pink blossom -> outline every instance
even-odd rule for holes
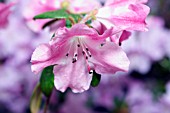
[[[105,31],[102,35],[99,35],[96,30],[90,28],[83,24],[76,24],[70,29],[66,28],[66,27],[58,29],[55,35],[56,35],[50,42],[49,44],[42,44],[37,47],[32,56],[31,63],[32,61],[32,71],[36,73],[40,71],[44,68],[50,65],[55,65],[53,71],[55,75],[55,80],[54,82],[57,89],[63,92],[69,87],[71,88],[73,92],[82,92],[88,89],[90,85],[92,77],[93,70],[100,74],[112,74],[118,71],[128,71],[129,61],[126,55],[118,45],[112,42],[108,41],[104,42],[104,40],[108,37],[112,35],[112,29],[109,29]]]
[[[51,20],[52,19],[38,20],[34,21],[33,18],[35,16],[44,12],[55,10],[58,10],[62,8],[66,8],[69,12],[74,13],[85,13],[89,12],[94,9],[100,7],[100,3],[98,1],[94,0],[93,1],[89,0],[31,0],[28,5],[27,7],[23,12],[23,14],[27,21],[28,26],[34,31],[37,32],[41,30],[44,24]],[[61,21],[63,20],[59,21],[60,24],[58,25],[61,25],[56,27],[64,27],[65,23],[65,21]]]
[[[97,14],[96,15],[97,20],[101,22],[108,28],[112,26],[114,26],[115,29],[126,30],[137,30],[146,31],[146,25],[145,20],[150,10],[149,7],[143,4],[147,2],[147,0],[107,0],[104,7],[99,9]]]
[[[12,3],[8,4],[0,3],[0,28],[3,28],[7,25],[8,21],[8,17],[11,12],[11,7],[15,4]]]

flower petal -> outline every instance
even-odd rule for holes
[[[56,32],[55,37],[51,40],[50,44],[53,45],[58,46],[56,45],[60,45],[65,42],[65,43],[68,42],[66,43],[71,42],[69,41],[75,37],[80,36],[84,36],[82,37],[88,38],[94,40],[98,40],[102,41],[107,38],[111,36],[112,36],[113,32],[112,28],[107,30],[105,30],[105,32],[101,35],[99,35],[97,31],[95,29],[91,28],[90,29],[87,25],[79,23],[80,24],[76,24],[71,27],[73,28],[69,28],[71,29],[65,27],[63,28],[59,28]]]
[[[87,25],[83,24],[77,24],[75,25],[71,28],[69,32],[70,36],[87,36],[88,39],[88,37],[94,40],[101,40],[105,39],[113,34],[113,32],[112,28],[107,30],[101,35],[99,35],[97,31],[95,29],[91,28],[90,29]]]
[[[136,0],[135,1],[125,0],[124,1],[120,1],[114,2],[110,5],[104,7],[98,10],[98,14],[96,16],[98,21],[102,22],[103,24],[109,28],[111,26],[113,26],[120,29],[127,30],[137,30],[146,31],[146,25],[145,20],[150,10],[149,7],[141,3],[145,2],[143,1],[139,2],[141,1],[136,2]]]
[[[102,46],[100,45],[96,46],[98,45],[93,43],[96,43],[91,41],[89,42],[88,43],[88,47],[92,55],[92,56],[89,60],[90,62],[94,64],[94,68],[97,73],[102,74],[112,74],[118,71],[127,71],[129,67],[130,62],[129,61],[126,55],[123,51],[118,45],[113,43],[114,42],[107,42]]]
[[[124,30],[120,33],[118,33],[114,35],[111,37],[110,36],[111,41],[119,45],[121,45],[121,43],[125,40],[126,40],[131,36],[131,32]]]
[[[37,74],[39,72],[44,68],[48,66],[57,64],[61,64],[66,61],[64,61],[64,60],[66,53],[68,46],[69,45],[64,43],[62,46],[58,47],[54,47],[48,44],[42,44],[37,47],[33,53],[31,60],[32,65],[31,68],[33,72]]]
[[[78,58],[77,62],[73,63],[72,64],[72,59],[70,58],[68,58],[68,62],[66,64],[60,65],[56,65],[54,68],[54,72],[55,78],[54,82],[56,89],[62,91],[60,92],[64,92],[69,86],[71,88],[74,93],[79,93],[84,91],[88,89],[89,89],[92,78],[92,75],[90,75],[86,66],[85,66],[86,64],[85,59],[82,57],[78,57]]]

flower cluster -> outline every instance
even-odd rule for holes
[[[85,91],[85,90],[89,89],[92,79],[94,71],[95,72],[101,75],[108,74],[113,74],[118,71],[127,71],[129,66],[129,61],[125,53],[120,46],[122,41],[128,39],[131,33],[127,30],[134,30],[147,31],[145,20],[149,12],[149,7],[144,4],[148,0],[107,0],[102,7],[99,2],[95,0],[54,0],[38,0],[31,2],[31,6],[25,11],[27,22],[31,29],[32,24],[36,25],[33,30],[37,32],[50,22],[57,24],[54,28],[56,32],[54,34],[49,43],[45,43],[41,44],[37,47],[33,53],[31,60],[32,65],[31,68],[33,72],[37,73],[41,71],[45,68],[52,65],[54,66],[53,70],[54,76],[54,84],[57,90],[64,92],[68,87],[72,89],[72,91],[76,93]],[[41,14],[48,17],[48,19],[35,21],[31,20],[34,15],[45,12],[47,13]],[[66,16],[62,18],[61,17],[56,19],[58,13],[53,12],[53,17],[49,16],[52,12],[47,12],[45,11],[62,11],[62,8]],[[68,26],[68,22],[70,22],[71,26]],[[75,15],[79,18],[74,19]],[[49,26],[51,27],[51,23]],[[53,19],[50,18],[54,17]]]

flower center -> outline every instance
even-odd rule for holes
[[[73,55],[72,58],[72,63],[76,63],[78,59],[78,57],[82,57],[83,56],[85,60],[87,68],[89,72],[89,74],[92,74],[93,70],[92,71],[89,65],[88,60],[91,56],[92,57],[91,53],[89,49],[86,45],[83,40],[83,37],[74,37],[74,41],[71,42],[70,47],[67,53],[66,52],[66,57],[70,57],[68,56],[72,54]]]

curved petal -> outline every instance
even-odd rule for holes
[[[66,48],[68,48],[68,44],[65,44],[65,42],[62,46],[54,47],[48,44],[42,44],[37,47],[33,53],[31,60],[32,65],[31,68],[34,73],[38,73],[39,72],[44,68],[48,66],[57,64],[61,64],[65,62],[65,60],[64,60],[66,56],[65,56],[68,49]]]
[[[112,36],[113,32],[112,28],[107,30],[105,30],[105,32],[101,35],[99,35],[97,31],[95,29],[91,28],[90,29],[87,25],[83,24],[76,24],[71,27],[73,28],[68,29],[70,28],[63,27],[65,28],[60,28],[56,31],[55,36],[50,42],[51,45],[56,45],[54,46],[60,45],[67,42],[68,44],[68,42],[72,42],[72,39],[76,37],[80,37],[83,36],[81,37],[92,39],[98,41],[96,40],[102,41],[107,38],[111,36]]]
[[[121,32],[121,34],[118,33],[114,35],[111,37],[110,36],[111,41],[119,45],[121,45],[122,42],[126,40],[131,36],[131,32],[124,30]]]
[[[78,57],[78,58],[77,62],[73,63],[72,64],[72,59],[70,58],[68,58],[67,63],[62,65],[56,65],[54,68],[54,72],[55,78],[54,82],[56,89],[62,91],[60,92],[64,92],[69,86],[71,88],[74,93],[79,93],[84,91],[88,89],[89,89],[92,78],[92,75],[90,75],[86,66],[85,67],[86,63],[84,59],[83,58],[83,57]]]
[[[129,2],[126,1],[128,0],[125,0],[126,2],[119,1],[118,3],[114,3],[111,5],[106,6],[98,10],[98,12],[96,16],[98,21],[102,22],[108,29],[111,26],[125,30],[137,30],[146,31],[146,25],[145,20],[150,10],[151,9],[147,6],[139,2],[135,3],[131,1]]]
[[[94,29],[98,31],[97,32],[100,34],[103,34],[106,29],[107,29],[101,22],[97,21],[93,21],[91,24]]]
[[[106,42],[103,46],[99,45],[97,47],[97,44],[93,44],[96,42],[89,41],[88,44],[86,43],[88,46],[90,53],[91,51],[92,57],[88,60],[92,63],[93,63],[95,71],[100,74],[112,74],[118,71],[127,71],[129,67],[130,62],[129,61],[126,55],[123,51],[118,45],[113,43],[114,42]]]
[[[42,44],[38,46],[35,50],[32,55],[31,60],[32,65],[31,68],[34,73],[38,73],[40,71],[44,68],[50,65],[52,65],[51,63],[53,62],[49,61],[48,61],[51,57],[51,53],[52,55],[51,50],[51,49],[49,44]]]

